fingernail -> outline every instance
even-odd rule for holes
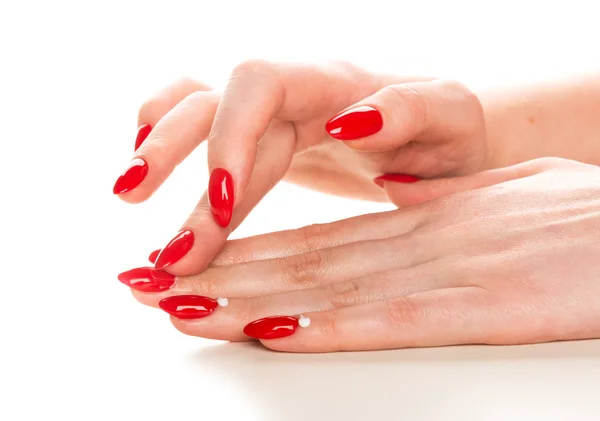
[[[158,256],[160,254],[161,250],[162,249],[159,249],[154,251],[148,256],[148,260],[153,264],[155,264]]]
[[[126,170],[117,180],[113,188],[113,194],[121,194],[130,191],[139,185],[145,178],[148,172],[148,165],[142,158],[136,158],[131,161],[129,166]]]
[[[219,305],[218,301],[208,297],[196,295],[169,296],[159,302],[159,307],[166,312],[175,317],[181,319],[197,319],[209,316]]]
[[[152,127],[148,124],[142,124],[138,129],[138,130],[135,143],[134,151],[136,151],[141,145],[145,140],[152,130]]]
[[[175,263],[187,254],[194,244],[194,233],[190,230],[180,230],[177,234],[160,252],[156,258],[155,267],[157,269],[162,269]]]
[[[389,181],[401,183],[412,183],[420,181],[420,178],[416,177],[412,175],[404,174],[384,174],[384,175],[377,177],[373,180],[375,184],[383,188],[384,186],[384,181]]]
[[[244,327],[243,331],[247,336],[258,339],[274,339],[286,337],[294,334],[298,326],[298,319],[290,316],[273,316],[264,318],[251,322]]]
[[[150,267],[140,267],[122,273],[118,275],[119,281],[131,288],[144,292],[159,292],[167,290],[172,287],[175,281],[175,276],[163,271]]]
[[[334,138],[340,140],[354,140],[372,135],[380,131],[383,126],[383,121],[381,113],[371,106],[361,106],[341,112],[326,123],[326,131]]]
[[[210,208],[214,219],[218,225],[224,228],[228,226],[232,217],[232,211],[234,203],[234,195],[233,180],[231,175],[227,170],[220,168],[216,168],[211,173],[209,182],[208,193]]]

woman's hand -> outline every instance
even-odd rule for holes
[[[140,130],[132,166],[119,178],[114,190],[122,199],[133,203],[145,200],[161,185],[177,165],[204,139],[208,138],[210,181],[208,190],[177,236],[158,256],[156,267],[180,275],[194,274],[204,269],[221,249],[230,233],[273,186],[283,178],[325,192],[374,200],[385,200],[385,195],[372,179],[392,172],[396,181],[404,181],[402,199],[397,191],[396,201],[408,205],[426,200],[419,187],[410,184],[416,180],[469,174],[483,168],[486,157],[486,135],[482,108],[476,96],[459,83],[419,78],[404,78],[373,74],[346,64],[319,66],[288,65],[251,61],[240,65],[234,70],[223,94],[211,90],[205,85],[189,80],[177,82],[146,102],[139,114]],[[202,238],[202,244],[195,243],[194,238]]]
[[[293,317],[266,320],[247,328],[246,332],[263,338],[292,335],[284,338],[261,340],[265,346],[275,350],[298,352],[320,352],[470,344],[517,344],[600,337],[600,168],[561,159],[541,159],[511,167],[453,179],[421,181],[421,187],[440,199],[400,210],[362,216],[333,223],[228,242],[211,267],[199,275],[177,278],[170,290],[152,294],[134,291],[138,300],[151,306],[160,306],[182,318],[172,317],[173,324],[185,334],[234,341],[249,339],[243,332],[245,324],[264,317],[281,315]],[[228,298],[228,307],[218,307],[211,299],[179,297],[184,294]],[[298,329],[297,316],[301,315],[310,319],[310,326]],[[390,197],[394,197],[395,184],[385,182]]]

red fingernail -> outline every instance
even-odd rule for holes
[[[384,186],[384,181],[389,181],[403,183],[412,183],[420,181],[420,178],[411,175],[405,174],[384,174],[384,175],[377,177],[373,180],[377,185],[383,188]]]
[[[298,321],[296,318],[289,316],[273,316],[271,317],[263,318],[252,322],[246,325],[243,330],[244,334],[250,337],[258,339],[275,339],[290,336],[295,332],[298,326]]]
[[[334,138],[340,140],[354,140],[372,135],[380,131],[383,126],[383,121],[381,113],[373,107],[367,106],[361,106],[344,111],[337,115],[327,122],[326,127],[326,131]]]
[[[214,219],[218,225],[224,228],[228,226],[232,217],[232,211],[234,203],[234,195],[233,180],[231,175],[227,170],[220,168],[215,168],[210,176],[208,191],[209,203]]]
[[[160,252],[156,258],[155,267],[157,269],[162,269],[175,263],[187,254],[194,244],[194,233],[189,230],[181,230]]]
[[[135,143],[134,151],[136,151],[141,145],[145,140],[152,130],[152,127],[148,124],[144,124],[139,127],[138,130]]]
[[[118,275],[119,281],[128,286],[139,291],[146,292],[159,292],[167,290],[172,287],[175,281],[175,276],[163,271],[150,267],[140,267],[124,272]]]
[[[218,302],[211,298],[203,296],[193,295],[183,295],[181,296],[173,296],[165,298],[159,302],[159,307],[166,312],[175,317],[181,319],[196,319],[208,316],[217,308]]]
[[[162,249],[159,249],[154,251],[148,256],[148,260],[153,264],[155,264],[158,256],[160,254],[161,250]]]
[[[142,158],[136,158],[131,161],[129,166],[126,170],[117,180],[113,188],[113,194],[121,194],[130,191],[139,185],[145,178],[148,172],[148,165]]]

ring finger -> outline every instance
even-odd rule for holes
[[[459,276],[453,276],[452,271],[440,272],[434,261],[409,269],[401,269],[303,290],[246,298],[235,298],[227,300],[227,308],[220,308],[208,317],[190,318],[190,310],[184,310],[183,318],[179,312],[195,300],[195,296],[177,296],[170,297],[161,302],[161,307],[172,315],[172,322],[176,328],[186,334],[219,340],[242,341],[251,339],[243,332],[244,326],[255,320],[274,315],[298,315],[311,312],[327,312],[378,301],[392,300],[407,295],[438,289],[460,286],[462,282]]]

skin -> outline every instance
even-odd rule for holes
[[[149,163],[149,176],[135,189],[119,197],[133,204],[148,199],[183,159],[204,140],[208,140],[209,170],[221,166],[233,175],[235,192],[234,215],[229,228],[223,229],[214,223],[205,194],[183,226],[205,240],[200,247],[197,243],[185,257],[167,270],[177,275],[194,274],[206,268],[224,245],[228,236],[272,187],[282,179],[324,192],[367,200],[386,201],[386,196],[371,180],[384,173],[405,173],[428,179],[470,174],[487,169],[498,168],[540,157],[552,155],[600,165],[600,74],[550,84],[473,93],[460,83],[420,77],[404,77],[373,73],[346,63],[333,63],[322,65],[297,65],[247,61],[235,67],[225,90],[221,93],[200,82],[188,79],[178,81],[147,100],[139,111],[138,124],[151,124],[154,130],[134,155]],[[383,114],[384,126],[380,133],[354,141],[343,142],[330,138],[324,129],[325,123],[340,111],[360,105],[371,105]],[[401,207],[428,200],[428,192],[407,185],[401,198],[397,195],[393,201]]]
[[[177,275],[195,274],[206,268],[223,246],[228,236],[273,186],[283,178],[310,188],[334,194],[370,200],[386,201],[385,193],[373,183],[372,179],[387,172],[402,172],[425,178],[431,178],[472,173],[484,167],[487,148],[484,115],[479,99],[463,85],[455,82],[374,74],[347,64],[316,65],[284,65],[252,61],[236,67],[224,92],[211,91],[207,86],[187,79],[178,82],[159,93],[141,107],[138,124],[152,124],[154,129],[133,157],[145,159],[149,167],[148,175],[137,188],[119,196],[127,202],[136,203],[148,199],[179,163],[206,138],[208,142],[209,170],[218,167],[228,169],[234,178],[235,200],[232,224],[225,230],[213,221],[206,193],[183,226],[205,241],[194,246],[185,257],[166,270]],[[379,133],[356,141],[342,142],[331,138],[324,128],[327,121],[345,108],[365,104],[374,106],[383,114],[384,127]],[[408,194],[404,202],[414,203],[422,199]]]
[[[595,77],[545,87],[476,94],[456,82],[375,75],[345,64],[322,66],[294,66],[250,61],[235,68],[224,94],[190,80],[178,81],[144,104],[138,122],[153,124],[154,130],[135,155],[148,161],[151,170],[144,183],[121,198],[133,203],[147,199],[185,157],[207,137],[209,144],[209,168],[226,167],[235,177],[236,201],[232,223],[225,231],[213,222],[205,195],[184,226],[208,240],[167,270],[179,276],[173,290],[159,294],[133,293],[141,302],[154,306],[167,295],[193,294],[230,297],[230,306],[196,322],[173,319],[175,326],[186,334],[226,340],[246,340],[241,331],[246,323],[265,316],[302,313],[311,317],[312,326],[284,339],[263,342],[272,349],[297,352],[319,352],[478,343],[509,344],[598,337],[598,307],[590,298],[598,295],[598,284],[590,275],[598,269],[598,168],[561,159],[536,160],[502,169],[487,171],[541,156],[564,156],[597,164],[600,159],[599,135],[600,79]],[[325,192],[372,200],[390,200],[402,209],[286,232],[227,242],[227,237],[274,184],[284,178]],[[341,142],[329,138],[323,128],[327,120],[345,108],[367,104],[383,112],[383,131],[357,141]],[[409,173],[424,179],[414,184],[385,182],[383,190],[371,183],[373,178],[384,173]]]
[[[171,319],[176,328],[189,335],[233,341],[247,340],[242,331],[244,324],[266,316],[303,314],[311,318],[311,325],[286,338],[262,341],[265,346],[278,351],[301,352],[323,352],[469,344],[519,344],[600,337],[600,284],[597,279],[600,266],[600,168],[572,161],[550,158],[454,179],[428,181],[439,186],[440,197],[423,204],[395,211],[362,216],[332,223],[238,240],[230,241],[208,269],[200,274],[178,278],[173,289],[157,294],[133,292],[140,302],[154,307],[163,297],[185,294],[229,297],[229,307],[218,309],[207,318],[194,320]]]

